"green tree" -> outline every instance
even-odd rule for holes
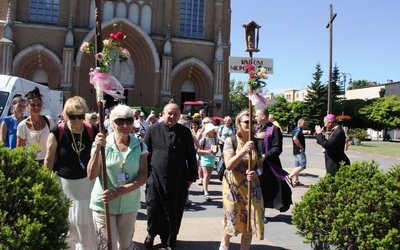
[[[248,86],[246,82],[241,81],[235,82],[234,78],[230,82],[229,101],[230,99],[230,115],[233,119],[240,111],[248,108]]]
[[[366,80],[355,80],[357,81],[352,81],[352,86],[350,86],[349,85],[348,90],[362,88],[360,87],[368,86],[370,82]]]
[[[388,128],[400,128],[400,97],[392,95],[393,96],[389,96],[375,99],[373,103],[359,110],[360,114],[365,116],[370,123],[370,127],[376,130],[380,130],[385,129],[384,134],[386,135]]]
[[[337,115],[342,113],[344,100],[342,94],[343,96],[344,90],[344,86],[341,82],[340,75],[342,74],[339,72],[339,68],[335,63],[335,65],[332,72],[332,91],[331,96],[332,94],[332,113]],[[337,84],[340,83],[339,85]]]
[[[274,115],[275,119],[278,121],[282,128],[283,130],[291,121],[291,110],[289,104],[289,103],[284,97],[280,96],[277,96],[275,100],[274,104],[269,106],[268,109],[269,113]]]
[[[290,114],[291,112],[290,121],[289,125],[290,124],[292,129],[296,127],[297,125],[297,121],[301,118],[303,118],[303,120],[306,116],[306,112],[305,114],[306,109],[306,105],[307,106],[305,102],[297,101],[294,102],[290,103],[289,102]],[[307,126],[310,130],[311,128],[309,125],[307,119],[306,122]]]
[[[365,116],[359,113],[359,110],[372,103],[372,100],[353,99],[351,100],[347,100],[343,103],[343,107],[344,115],[347,115],[351,117],[351,120],[346,122],[344,125],[349,127],[352,128],[370,128],[371,124],[365,119]]]
[[[340,104],[342,100],[343,99],[337,97],[340,95],[342,95],[344,86],[340,85],[338,86],[337,84],[340,80],[340,75],[339,68],[335,63],[335,65],[332,72],[332,102],[333,104],[338,103]]]
[[[305,118],[309,126],[312,127],[317,124],[321,124],[323,118],[326,114],[327,106],[327,86],[321,84],[321,78],[323,73],[320,63],[315,66],[316,70],[313,75],[314,82],[308,86],[307,94],[305,98],[306,107],[305,112]]]
[[[386,89],[382,87],[379,92],[379,96],[382,97],[384,97],[386,92]]]

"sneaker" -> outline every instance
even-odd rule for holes
[[[202,184],[203,180],[204,179],[198,179],[197,182],[198,185],[202,185],[203,183]]]
[[[205,195],[204,198],[205,201],[207,202],[211,202],[212,200],[210,196],[209,195]]]
[[[288,174],[285,179],[289,185],[292,185],[290,186],[294,187],[294,185],[291,178],[290,179]]]

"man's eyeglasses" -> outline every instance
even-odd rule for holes
[[[68,115],[69,119],[71,120],[80,119],[78,120],[83,120],[85,118],[85,114],[80,114],[78,115]]]
[[[118,118],[114,120],[114,123],[118,125],[124,125],[124,124],[128,125],[132,125],[134,121],[134,118],[133,117],[130,117],[126,118]]]

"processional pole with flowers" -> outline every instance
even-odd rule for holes
[[[130,56],[129,52],[119,46],[126,36],[120,31],[111,33],[109,38],[102,40],[102,34],[101,21],[102,17],[101,0],[95,0],[95,22],[96,26],[95,45],[91,42],[84,42],[81,47],[81,51],[88,53],[92,53],[95,55],[96,69],[91,69],[90,76],[90,82],[96,90],[96,100],[98,108],[98,112],[100,117],[99,126],[99,132],[104,134],[105,130],[104,125],[104,102],[104,92],[115,98],[120,98],[124,99],[124,89],[117,79],[111,75],[111,63],[118,58],[121,61],[127,61]],[[109,206],[108,203],[104,203],[105,222],[107,237],[107,246],[109,250],[112,250],[112,240],[110,224]],[[105,153],[105,148],[101,147],[101,179],[103,191],[108,189]],[[114,25],[114,30],[118,25]],[[116,2],[118,0],[112,0]]]
[[[265,109],[267,106],[265,97],[262,94],[262,88],[267,84],[261,79],[267,79],[267,72],[266,68],[262,67],[256,68],[252,63],[252,56],[253,52],[259,52],[258,46],[259,38],[259,30],[260,26],[253,21],[252,21],[247,24],[242,25],[245,29],[245,35],[247,48],[246,52],[249,52],[250,59],[245,68],[245,73],[249,75],[248,85],[249,93],[248,101],[249,109],[249,140],[252,140],[253,136],[253,106],[257,109]],[[247,195],[248,199],[247,209],[248,213],[247,220],[247,231],[251,233],[251,197],[252,199],[251,181],[248,181],[248,191]],[[252,171],[252,158],[251,153],[248,159],[248,171]]]

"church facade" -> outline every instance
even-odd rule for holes
[[[173,97],[180,106],[185,101],[206,101],[211,103],[213,116],[223,116],[228,112],[229,80],[230,31],[231,15],[230,0],[116,0],[112,1],[78,0],[61,1],[57,0],[21,0],[17,1],[0,0],[0,74],[14,75],[46,85],[52,89],[63,90],[65,99],[77,95],[84,97],[92,110],[96,111],[96,93],[89,81],[89,70],[96,67],[94,55],[79,51],[84,42],[95,41],[96,30],[95,26],[96,6],[101,6],[101,22],[103,39],[116,29],[127,35],[122,45],[131,55],[129,61],[120,63],[117,59],[112,66],[112,75],[116,77],[124,87],[125,103],[130,106],[162,107]],[[106,107],[116,104],[113,99],[107,98]]]

